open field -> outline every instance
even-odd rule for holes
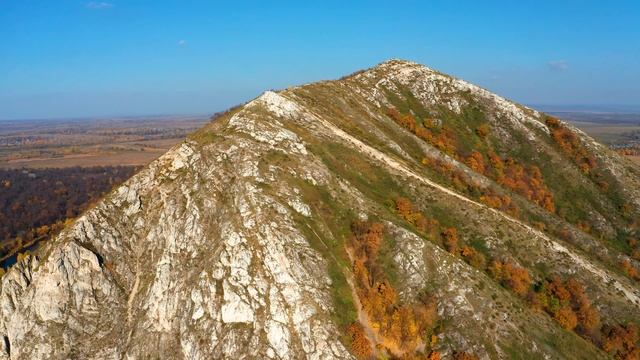
[[[602,143],[609,145],[620,145],[624,143],[640,143],[640,124],[618,123],[599,123],[579,121],[572,121],[571,123],[595,138]]]
[[[165,116],[129,118],[71,120],[38,120],[0,121],[0,233],[0,266],[6,268],[15,262],[19,252],[34,249],[61,229],[67,219],[72,219],[114,187],[126,180],[140,168],[164,153],[173,145],[181,141],[191,132],[201,127],[209,120],[208,115],[196,116]]]
[[[627,143],[640,143],[640,114],[626,113],[606,113],[584,112],[551,112],[551,114],[569,122],[584,131],[597,140],[608,145],[618,146]]]
[[[205,115],[194,116],[166,116],[71,120],[34,120],[0,121],[0,168],[46,168],[130,165],[144,165],[161,155],[174,144],[184,139],[187,134],[199,128],[210,119]]]
[[[604,113],[582,112],[552,112],[550,113],[571,123],[600,142],[614,149],[634,162],[640,165],[640,114],[630,113]]]

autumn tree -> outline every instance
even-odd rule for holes
[[[481,174],[484,174],[486,170],[484,157],[481,153],[477,151],[473,151],[467,158],[466,160],[466,164],[473,170]]]
[[[398,197],[395,201],[396,211],[405,219],[409,217],[414,210],[413,211],[413,206],[410,200],[406,198],[402,197]]]
[[[566,287],[571,296],[571,304],[577,316],[578,322],[578,327],[581,333],[586,334],[592,333],[600,324],[600,316],[597,310],[593,308],[590,301],[585,292],[583,285],[571,276],[565,283],[565,287]]]
[[[444,229],[441,234],[444,245],[447,251],[454,254],[458,252],[458,239],[457,232],[456,228],[450,227]]]
[[[437,318],[437,302],[435,297],[431,294],[423,291],[419,297],[419,303],[415,307],[415,316],[417,320],[423,327],[427,327],[431,324],[434,324]]]
[[[504,286],[508,288],[518,295],[523,296],[529,291],[532,281],[528,272],[525,268],[520,267],[510,262],[493,261],[489,268],[489,271],[492,276],[501,282]]]
[[[634,267],[628,259],[625,259],[620,263],[621,267],[627,276],[628,276],[632,279],[638,281],[640,281],[640,274],[638,270]]]
[[[511,263],[506,263],[504,266],[504,276],[503,278],[509,288],[510,288],[517,294],[522,296],[527,293],[531,285],[532,281],[527,270],[524,268],[515,265]]]
[[[536,285],[536,293],[529,296],[529,301],[534,308],[543,310],[553,317],[561,326],[569,330],[573,330],[589,340],[597,339],[600,326],[600,315],[587,296],[583,284],[573,277],[570,277],[563,281],[558,275],[551,275],[545,280]]]
[[[484,270],[486,264],[486,260],[483,254],[468,246],[464,246],[460,253],[464,260],[472,266],[476,268]]]
[[[476,134],[480,137],[480,138],[485,139],[490,132],[490,127],[488,123],[484,123],[480,125],[475,129]]]
[[[347,334],[351,341],[351,345],[352,353],[359,359],[369,359],[373,354],[372,350],[371,345],[364,332],[363,326],[359,323],[353,323],[348,327]]]
[[[584,334],[589,334],[596,330],[600,324],[600,315],[596,309],[589,304],[581,304],[577,310],[578,324],[580,331]]]
[[[371,259],[376,257],[382,241],[384,226],[380,223],[354,222],[352,226],[352,231],[354,235],[352,241],[353,249],[356,257],[363,259]]]
[[[578,323],[578,319],[577,316],[569,306],[563,306],[556,311],[553,315],[554,319],[564,328],[568,330],[572,330],[575,329]]]
[[[613,355],[618,359],[636,359],[640,358],[640,350],[638,347],[639,336],[638,327],[630,324],[631,325],[620,325],[608,326],[603,329],[603,333],[604,337],[602,345],[603,350]]]
[[[35,241],[47,240],[61,229],[59,225],[68,218],[74,218],[116,185],[127,179],[136,171],[136,167],[99,167],[76,167],[57,169],[34,169],[24,170],[20,169],[0,170],[0,257],[6,257],[17,253],[24,246],[30,245]]]
[[[562,125],[559,119],[556,118],[551,116],[549,116],[546,119],[546,123],[549,128],[554,129],[561,127]]]
[[[558,119],[551,117],[547,117],[546,123],[550,130],[553,139],[564,153],[569,156],[582,172],[589,175],[593,174],[597,166],[595,158],[591,155],[575,133],[563,125]]]
[[[455,155],[457,148],[455,132],[444,124],[437,134],[433,134],[431,130],[432,126],[432,122],[428,119],[422,124],[417,121],[411,113],[402,114],[395,109],[391,109],[387,110],[387,115],[397,123],[418,137],[441,151],[450,155]]]
[[[559,276],[555,275],[557,276],[552,276],[547,286],[548,291],[552,296],[556,297],[559,301],[564,303],[568,302],[571,298],[571,294],[562,281]]]
[[[410,355],[414,353],[424,337],[434,325],[435,319],[437,313],[434,301],[429,297],[421,296],[417,304],[403,304],[399,303],[395,289],[387,279],[384,270],[377,258],[379,248],[383,239],[384,227],[381,223],[357,221],[353,223],[351,228],[353,235],[350,242],[350,253],[355,254],[352,259],[355,282],[355,290],[363,310],[367,315],[372,329],[385,340],[383,344],[396,347]],[[355,325],[350,328],[349,332],[354,348],[354,353],[360,358],[366,357],[375,350],[365,346],[365,338],[359,328]]]
[[[395,207],[398,214],[404,219],[416,227],[419,232],[430,234],[432,237],[439,227],[439,224],[437,220],[425,217],[422,213],[416,210],[409,199],[402,197],[395,198]]]

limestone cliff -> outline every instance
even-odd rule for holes
[[[554,145],[543,114],[511,102],[478,87],[414,63],[393,60],[343,79],[267,93],[215,120],[142,170],[78,219],[36,254],[24,258],[3,277],[0,298],[0,333],[4,338],[1,357],[15,359],[65,358],[90,359],[178,358],[193,359],[215,358],[330,359],[353,358],[344,336],[345,324],[353,320],[345,311],[354,300],[343,300],[340,286],[349,286],[352,273],[343,247],[352,219],[382,219],[390,242],[389,261],[401,299],[408,302],[427,286],[438,299],[438,313],[444,324],[433,347],[445,355],[462,348],[481,358],[550,358],[607,357],[603,351],[534,310],[488,275],[430,241],[398,217],[389,201],[400,195],[410,197],[426,212],[431,211],[457,228],[466,242],[478,244],[495,258],[507,258],[529,269],[536,280],[550,272],[578,277],[605,318],[617,322],[640,321],[640,286],[615,267],[621,259],[630,259],[620,248],[578,228],[570,215],[550,213],[486,175],[473,170],[459,158],[419,139],[389,117],[386,108],[431,118],[440,125],[457,120],[463,130],[469,108],[481,109],[496,148],[520,154],[522,162],[547,163],[591,198],[565,207],[599,222],[603,236],[627,225],[615,204]],[[640,204],[638,169],[572,128],[611,176],[611,182],[635,212]],[[477,188],[508,192],[521,209],[519,216],[488,206],[424,166],[424,159],[438,159],[461,171]],[[547,181],[558,203],[566,186]],[[559,237],[551,228],[565,228],[573,234],[570,240]],[[541,165],[546,180],[555,176]]]

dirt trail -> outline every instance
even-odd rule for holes
[[[444,187],[416,173],[405,165],[374,148],[353,137],[333,124],[312,113],[307,108],[306,110],[320,123],[329,129],[335,135],[341,138],[363,153],[385,164],[395,170],[443,192],[475,206],[491,211],[505,219],[524,228],[533,235],[545,241],[550,248],[556,251],[567,255],[577,264],[600,278],[605,283],[612,283],[616,290],[621,291],[630,302],[640,309],[640,292],[636,290],[631,289],[620,282],[613,276],[547,236],[543,233],[522,222],[507,215],[497,210],[472,200],[462,195]],[[294,102],[293,100],[287,98],[287,100]]]
[[[364,311],[354,283],[353,274],[345,272],[345,276],[351,290],[352,296],[357,312],[358,323],[360,323],[364,330],[365,335],[369,341],[370,344],[375,353],[379,352],[377,345],[381,344],[396,357],[401,357],[408,351],[403,351],[395,345],[384,341],[384,339],[378,330],[373,328],[366,312]],[[354,260],[351,251],[347,248],[346,252],[351,264]],[[421,350],[425,347],[424,343],[420,341],[415,350]]]
[[[352,296],[357,313],[357,317],[358,321],[363,328],[365,335],[369,341],[370,345],[372,349],[376,349],[376,345],[382,342],[378,335],[377,331],[376,331],[371,327],[368,316],[363,310],[359,297],[355,288],[351,274],[345,274],[346,278],[351,290]]]

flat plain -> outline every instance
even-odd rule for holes
[[[0,168],[6,169],[25,168],[47,168],[130,165],[144,165],[161,155],[173,145],[182,140],[191,132],[203,126],[209,119],[209,115],[190,115],[186,116],[161,116],[52,120],[30,120],[0,121]]]
[[[634,113],[581,112],[551,112],[551,114],[569,122],[595,139],[617,151],[635,163],[640,164],[640,114]]]
[[[190,133],[198,129],[210,120],[209,115],[126,117],[89,119],[41,120],[0,120],[0,169],[85,167],[96,166],[138,166],[145,165],[164,153],[172,146],[182,140]],[[640,114],[630,113],[580,112],[549,112],[569,122],[602,143],[615,149],[629,149],[628,154],[624,154],[631,160],[640,164]]]

